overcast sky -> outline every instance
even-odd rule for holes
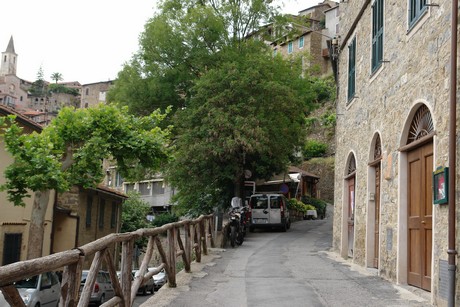
[[[0,21],[0,52],[4,52],[12,35],[13,35],[15,51],[18,55],[17,74],[19,78],[35,82],[39,68],[43,68],[45,80],[51,81],[50,77],[52,73],[57,72],[61,73],[65,81],[79,81],[82,85],[101,81],[114,80],[125,62],[129,61],[138,48],[138,37],[148,19],[154,15],[155,0],[134,0],[128,1],[114,0],[81,0],[72,2],[63,0],[13,0],[3,1],[1,6],[2,14]],[[283,12],[295,14],[322,1],[318,0],[277,0],[283,8]]]

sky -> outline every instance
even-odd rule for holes
[[[0,20],[0,53],[5,51],[11,36],[13,36],[15,51],[18,56],[17,76],[28,81],[35,81],[40,67],[44,70],[44,80],[51,81],[50,75],[57,72],[61,74],[66,82],[77,81],[82,84],[86,84],[116,79],[118,73],[122,68],[123,64],[129,61],[138,49],[138,38],[148,20],[154,15],[155,0],[134,0],[128,1],[114,0],[81,0],[72,2],[63,0],[16,0],[12,1],[2,1],[2,16]],[[322,0],[276,0],[284,13],[296,14],[300,11],[317,4]]]

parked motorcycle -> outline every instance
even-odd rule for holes
[[[235,245],[240,245],[243,243],[245,230],[244,229],[245,227],[242,220],[247,220],[243,216],[242,212],[241,199],[234,196],[231,203],[232,207],[229,212],[229,218],[228,237],[230,241],[231,246],[235,248]]]

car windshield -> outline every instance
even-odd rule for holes
[[[22,280],[19,281],[15,283],[15,287],[18,288],[37,288],[38,280],[38,274],[37,276],[33,276],[33,277]]]
[[[86,281],[86,280],[88,273],[86,272],[82,272],[81,281],[81,283],[85,283]]]

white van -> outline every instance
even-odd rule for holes
[[[282,194],[255,194],[250,197],[249,205],[251,212],[251,223],[249,228],[251,232],[256,228],[266,228],[277,227],[284,231],[290,228],[290,219],[287,207],[288,199]]]

